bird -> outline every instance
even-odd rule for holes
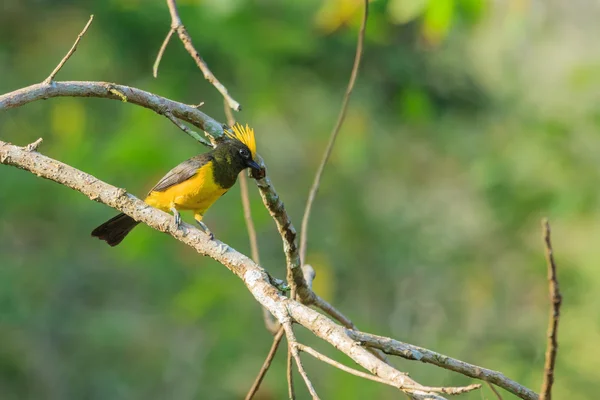
[[[194,219],[211,240],[215,237],[202,220],[204,214],[214,202],[227,192],[236,182],[238,174],[246,168],[251,168],[258,171],[262,168],[256,161],[256,143],[253,129],[246,125],[235,124],[230,131],[224,128],[225,136],[211,151],[197,155],[181,163],[169,171],[149,192],[144,201],[148,205],[166,212],[172,211],[175,224],[179,227],[181,223],[180,210],[190,210],[194,212]],[[140,223],[123,212],[102,224],[93,230],[91,235],[105,241],[111,248],[117,245]]]

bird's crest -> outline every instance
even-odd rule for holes
[[[241,124],[237,123],[232,127],[233,133],[225,129],[225,133],[229,138],[237,140],[241,142],[247,146],[251,153],[253,159],[256,154],[256,143],[255,139],[254,130],[247,125],[244,128]]]

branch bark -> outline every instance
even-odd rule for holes
[[[41,83],[32,85],[0,96],[0,110],[19,107],[34,101],[56,97],[88,97],[103,98],[132,103],[149,109],[160,115],[170,114],[179,119],[187,122],[203,130],[210,136],[217,139],[223,136],[222,124],[192,106],[187,105],[132,87],[106,82],[82,81],[63,81],[50,84]],[[195,137],[188,132],[197,141],[203,141],[206,139]]]

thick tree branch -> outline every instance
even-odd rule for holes
[[[552,396],[552,386],[554,382],[554,372],[557,352],[558,348],[557,333],[560,315],[560,309],[562,301],[562,296],[560,292],[556,265],[554,258],[551,237],[551,229],[548,220],[542,221],[543,231],[543,236],[545,247],[545,252],[547,263],[547,269],[550,303],[550,314],[547,332],[547,346],[545,358],[544,375],[542,387],[540,395],[540,400],[551,400]]]
[[[531,390],[508,378],[500,372],[495,371],[464,362],[430,350],[388,338],[356,331],[347,330],[347,334],[362,345],[374,347],[382,350],[387,354],[399,356],[406,359],[432,364],[449,370],[457,372],[469,377],[482,380],[496,385],[510,392],[520,398],[526,400],[538,400],[538,395]]]
[[[135,104],[150,109],[161,115],[168,113],[179,119],[187,122],[203,130],[210,136],[217,139],[223,136],[222,124],[192,106],[187,105],[132,87],[105,82],[81,81],[60,81],[49,85],[42,83],[29,86],[0,96],[0,110],[5,109],[15,108],[37,100],[59,97],[92,97],[118,100]],[[196,140],[200,141],[200,139],[192,135]]]

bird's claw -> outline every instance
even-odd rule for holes
[[[208,236],[209,240],[214,240],[214,235],[206,225],[202,221],[196,220],[202,231]]]
[[[173,213],[173,219],[174,223],[178,229],[180,228],[181,224],[182,223],[180,214],[175,208],[171,208],[171,210]]]

